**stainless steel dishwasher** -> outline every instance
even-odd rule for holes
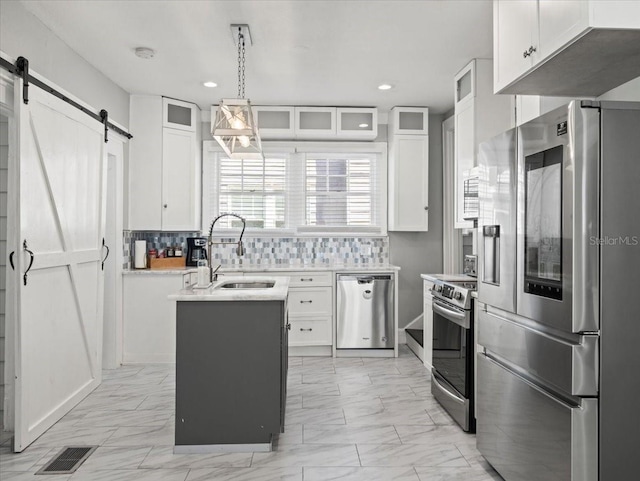
[[[366,275],[362,274],[338,274],[337,279],[337,349],[393,349],[395,337],[394,320],[394,282],[393,275],[389,274]]]

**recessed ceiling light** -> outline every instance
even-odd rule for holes
[[[359,123],[359,128],[366,128],[370,125],[366,123],[361,123],[360,125]]]
[[[382,84],[378,86],[379,91],[380,90],[388,90],[393,88],[393,85],[389,84]]]
[[[154,57],[156,53],[153,49],[145,47],[136,47],[134,51],[136,56],[137,56],[144,59],[150,59]]]
[[[214,88],[218,86],[218,84],[214,82],[210,81],[206,81],[208,82],[204,82],[203,84],[205,87]]]

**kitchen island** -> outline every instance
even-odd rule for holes
[[[288,353],[287,299],[289,278],[262,276],[248,280],[242,277],[226,277],[206,289],[184,289],[168,297],[176,301],[176,390],[175,453],[193,453],[270,451],[273,435],[284,431]]]

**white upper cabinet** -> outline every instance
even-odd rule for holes
[[[175,129],[163,128],[163,135],[162,198],[162,230],[173,231],[195,230],[200,228],[200,203],[201,205],[199,162],[195,161],[197,153],[196,133]]]
[[[389,220],[388,231],[428,231],[428,217],[429,201],[428,197],[429,165],[428,159],[429,137],[425,135],[393,135],[389,145]]]
[[[331,139],[336,137],[336,116],[337,112],[335,107],[295,107],[295,133],[297,138]]]
[[[464,197],[464,181],[469,171],[477,165],[477,151],[480,143],[514,126],[515,122],[515,100],[513,96],[492,94],[493,80],[492,76],[493,66],[492,60],[480,59],[474,59],[462,69],[454,78],[454,93],[455,97],[454,112],[455,129],[454,134],[454,171],[455,175],[454,194],[455,201],[454,208],[454,228],[473,228],[473,221],[465,220]]]
[[[496,92],[500,89],[529,70],[533,65],[533,59],[538,57],[537,26],[537,0],[523,0],[521,1],[494,1],[494,82]]]
[[[262,140],[374,140],[377,136],[377,127],[378,119],[377,108],[343,107],[261,106],[253,106],[252,109]]]
[[[273,139],[291,139],[295,137],[295,122],[294,107],[282,106],[253,106],[252,109],[255,120],[258,126],[261,138],[266,140]]]
[[[345,139],[347,138],[351,139],[374,140],[377,136],[377,108],[337,108],[337,137]]]
[[[418,131],[428,132],[428,108],[394,107],[389,114],[388,136],[389,134],[388,173],[388,231],[428,231],[429,192],[429,136],[425,134],[417,134]],[[405,130],[413,133],[397,133],[404,130],[400,128],[399,120]],[[413,114],[403,120],[402,112]]]
[[[473,62],[470,63],[455,76],[455,83],[456,87],[455,92],[455,106],[471,100],[475,95],[476,87],[475,70]]]
[[[476,146],[475,135],[475,107],[473,102],[469,102],[461,106],[456,106],[454,120],[455,118],[455,129],[454,133],[455,143],[455,184],[454,188],[455,206],[455,213],[454,228],[473,228],[473,222],[464,219],[464,180],[465,172],[473,168],[476,163],[476,159],[475,150]]]
[[[428,108],[424,107],[395,107],[390,111],[389,118],[389,136],[396,135],[428,135]]]
[[[640,75],[640,62],[636,61],[640,53],[640,2],[619,0],[494,0],[494,89],[495,93],[559,96],[598,96]]]
[[[539,37],[537,41],[539,48],[539,58],[545,58],[553,54],[588,28],[589,21],[588,8],[588,1],[564,0],[539,0],[538,5],[538,13]]]
[[[132,230],[177,230],[192,231],[200,229],[201,189],[201,140],[199,110],[196,105],[158,96],[132,95],[130,99],[130,130],[134,137],[129,143],[129,169],[128,228]],[[171,106],[189,109],[175,111]]]
[[[163,97],[163,127],[195,132],[198,121],[197,117],[199,113],[199,110],[195,104],[190,103],[174,99]]]

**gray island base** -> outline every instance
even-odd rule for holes
[[[271,451],[273,435],[284,432],[287,368],[288,362],[286,301],[288,278],[283,278],[271,289],[246,290],[231,293],[219,288],[220,283],[215,284],[207,291],[184,291],[169,297],[177,300],[176,337],[176,412],[174,453],[257,452]],[[231,282],[229,277],[222,282]]]

